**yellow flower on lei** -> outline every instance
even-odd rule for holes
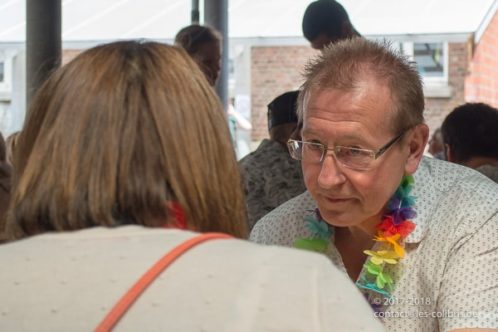
[[[394,251],[383,250],[375,251],[369,250],[365,250],[364,253],[369,256],[371,256],[371,262],[375,264],[376,265],[380,265],[384,263],[391,264],[396,264],[398,259],[401,257]]]
[[[375,241],[384,242],[388,243],[392,245],[395,253],[400,257],[398,258],[403,258],[405,254],[404,248],[397,242],[401,238],[400,234],[394,234],[396,235],[388,236],[377,236],[375,237]]]

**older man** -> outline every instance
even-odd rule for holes
[[[423,118],[424,99],[420,77],[412,64],[383,44],[357,38],[339,42],[328,48],[307,67],[306,78],[300,97],[299,115],[303,120],[302,141],[289,140],[291,156],[301,160],[307,192],[280,206],[257,223],[251,234],[251,240],[261,243],[285,245],[323,252],[356,283],[389,331],[473,331],[479,328],[498,328],[498,186],[490,180],[467,168],[437,160],[423,158],[429,132]]]

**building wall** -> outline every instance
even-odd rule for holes
[[[468,61],[468,50],[467,43],[448,43],[448,84],[451,89],[451,96],[443,98],[426,98],[424,116],[431,132],[439,127],[446,116],[457,106],[465,102],[464,92],[465,78],[467,74]]]
[[[317,51],[313,50],[308,46],[290,46],[258,47],[254,46],[251,50],[251,98],[252,104],[251,111],[253,128],[252,135],[252,140],[259,140],[268,137],[267,129],[266,106],[273,98],[286,91],[298,88],[303,81],[302,72],[307,60],[316,55]],[[451,89],[451,97],[436,97],[426,98],[425,118],[432,132],[439,127],[446,115],[455,107],[464,102],[464,83],[468,65],[468,48],[466,43],[448,43],[448,84]],[[425,87],[430,90],[430,85]]]
[[[277,96],[285,92],[298,89],[303,81],[302,76],[302,71],[307,60],[318,53],[309,46],[262,46],[262,47],[251,47],[251,115],[253,128],[252,133],[252,140],[259,140],[268,137],[267,122],[267,105]]]
[[[465,98],[467,101],[487,103],[498,108],[498,18],[498,13],[493,17],[475,48],[469,68],[469,74],[465,83]]]

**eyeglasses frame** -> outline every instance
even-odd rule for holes
[[[402,133],[395,137],[379,149],[375,150],[352,148],[358,151],[368,152],[373,160],[377,160],[379,158],[392,146],[403,137],[406,132],[407,131],[403,131]],[[340,146],[340,145],[328,148],[330,147],[321,143],[309,142],[302,141],[291,139],[289,139],[287,143],[289,151],[291,148],[291,144],[294,142],[306,144],[311,144],[323,147],[322,150],[322,154],[319,163],[323,162],[324,159],[327,154],[327,151],[332,151],[334,156],[337,160],[336,154],[337,149],[346,148],[351,149],[351,147]],[[344,166],[351,168],[345,164]]]

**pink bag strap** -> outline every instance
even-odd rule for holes
[[[229,235],[220,233],[205,233],[187,240],[177,246],[172,250],[166,254],[149,269],[127,292],[115,305],[107,315],[101,322],[95,330],[95,332],[102,332],[111,331],[128,310],[138,298],[153,281],[169,266],[178,258],[186,252],[196,246],[206,241],[217,239],[222,239],[233,238]]]

